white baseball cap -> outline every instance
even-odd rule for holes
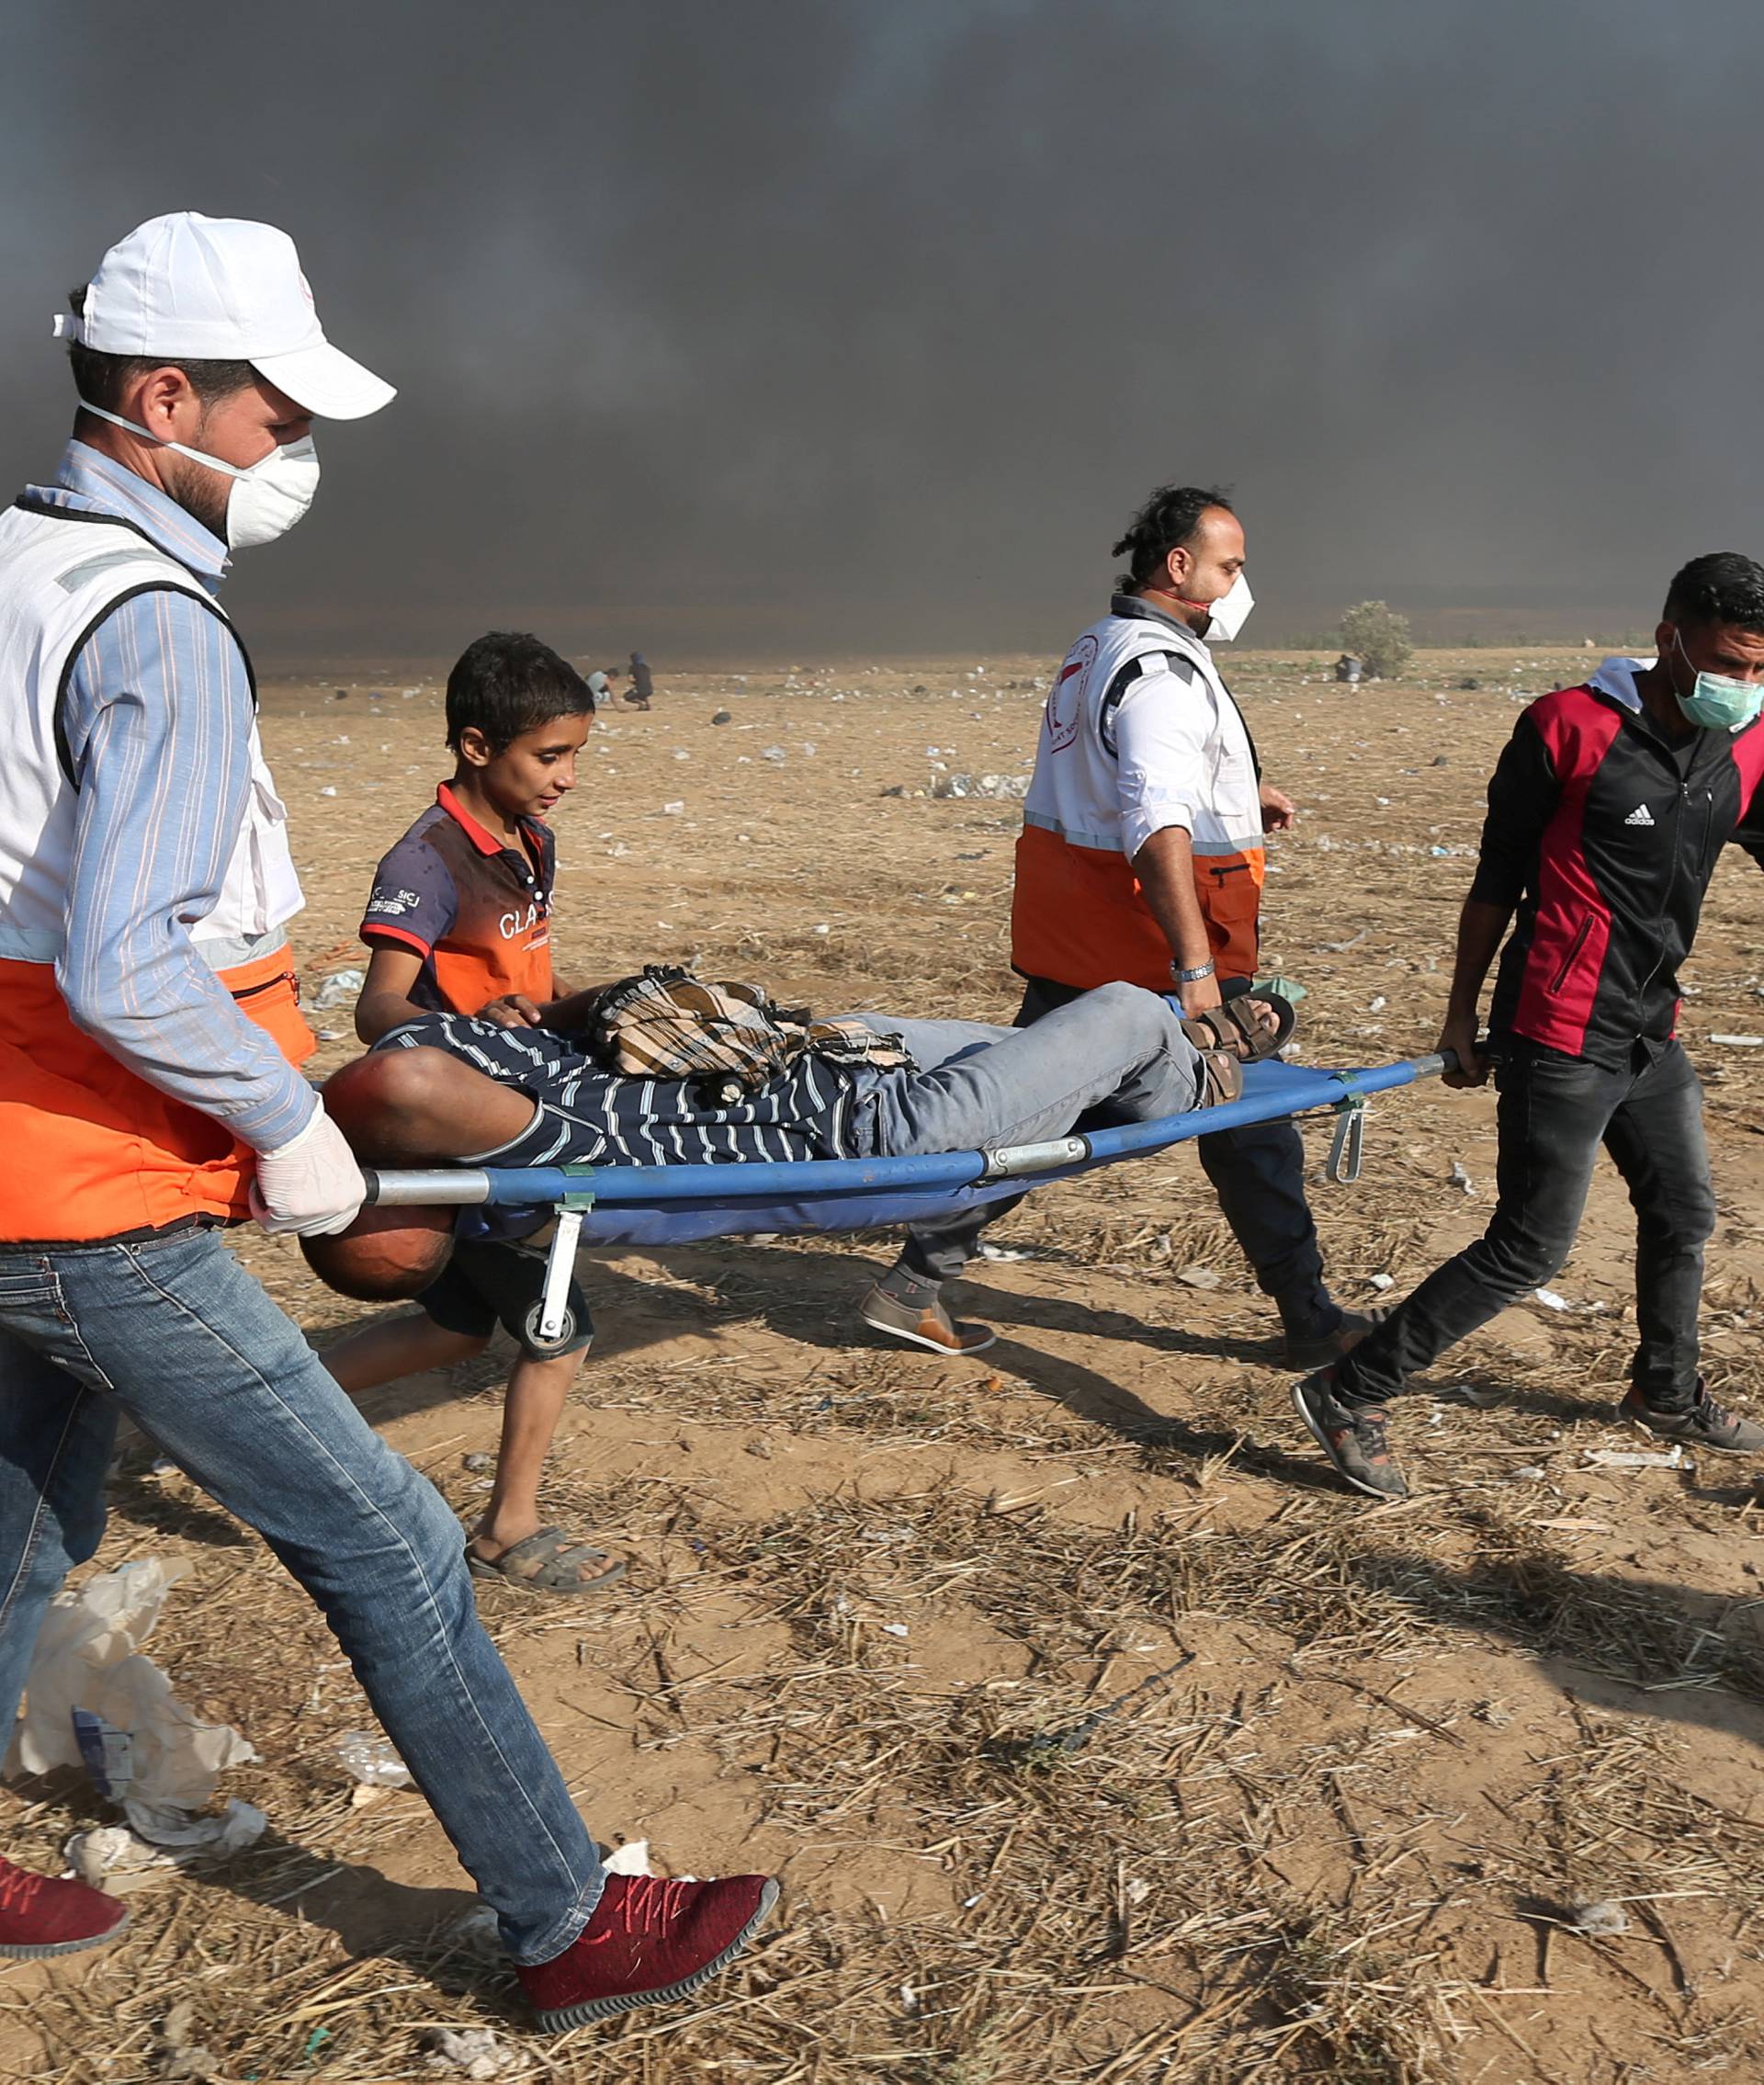
[[[87,287],[80,316],[57,315],[54,333],[105,354],[247,362],[310,414],[345,421],[374,414],[393,399],[395,389],[326,341],[292,239],[269,224],[179,211],[149,220],[108,250]]]

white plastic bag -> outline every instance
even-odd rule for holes
[[[149,1558],[130,1562],[59,1594],[47,1610],[27,1682],[26,1705],[6,1762],[6,1773],[38,1773],[68,1765],[84,1765],[101,1794],[119,1804],[141,1838],[184,1852],[227,1851],[252,1841],[263,1828],[261,1814],[237,1803],[218,1818],[205,1815],[221,1772],[259,1757],[248,1742],[229,1726],[204,1723],[175,1699],[169,1678],[138,1647],[151,1635],[168,1591],[188,1573],[188,1566]]]

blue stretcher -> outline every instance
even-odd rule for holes
[[[463,1168],[368,1171],[368,1201],[382,1206],[450,1206],[531,1210],[534,1229],[555,1216],[537,1331],[542,1342],[561,1337],[568,1281],[579,1244],[669,1247],[724,1236],[898,1227],[944,1218],[1205,1134],[1329,1108],[1339,1119],[1328,1169],[1330,1179],[1351,1183],[1360,1176],[1367,1096],[1440,1075],[1454,1064],[1449,1052],[1341,1071],[1271,1061],[1246,1067],[1241,1097],[1213,1108],[1077,1134],[1036,1144],[956,1152],[842,1161],[605,1167],[582,1165],[522,1169]]]

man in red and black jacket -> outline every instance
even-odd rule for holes
[[[1610,659],[1588,684],[1544,696],[1524,711],[1490,781],[1479,866],[1460,921],[1454,974],[1441,1048],[1457,1052],[1456,1086],[1481,1085],[1494,1065],[1498,1095],[1498,1201],[1486,1235],[1435,1272],[1345,1359],[1304,1379],[1294,1390],[1298,1412],[1349,1483],[1377,1498],[1403,1497],[1408,1486],[1387,1446],[1385,1401],[1449,1347],[1558,1272],[1571,1250],[1601,1143],[1625,1181],[1637,1213],[1636,1302],[1639,1339],[1620,1414],[1654,1434],[1691,1447],[1764,1455],[1764,1427],[1722,1409],[1698,1374],[1698,1321],[1704,1248],[1715,1217],[1698,1078],[1676,1035],[1679,966],[1690,951],[1705,891],[1724,843],[1736,838],[1764,865],[1764,566],[1733,552],[1694,559],[1674,577],[1656,636],[1656,661]],[[1508,926],[1485,1043],[1478,1040],[1477,1006],[1483,982]]]

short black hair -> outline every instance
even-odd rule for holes
[[[153,369],[174,367],[183,371],[203,406],[209,406],[255,383],[260,374],[249,361],[125,355],[98,351],[77,341],[69,344],[69,360],[76,391],[81,401],[119,414],[128,384]],[[83,315],[87,289],[81,287],[69,293],[74,314]]]
[[[1681,625],[1729,624],[1751,630],[1764,630],[1764,565],[1738,552],[1705,553],[1687,562],[1670,581],[1662,619]]]
[[[1129,570],[1116,582],[1123,591],[1142,584],[1160,569],[1170,550],[1191,541],[1205,511],[1216,508],[1234,513],[1227,489],[1169,485],[1159,488],[1137,512],[1124,537],[1113,547],[1112,556],[1130,559]]]
[[[447,744],[457,752],[463,730],[476,727],[497,754],[523,734],[563,716],[593,716],[596,710],[594,694],[578,670],[531,633],[492,631],[477,639],[463,652],[449,673],[446,693]]]

